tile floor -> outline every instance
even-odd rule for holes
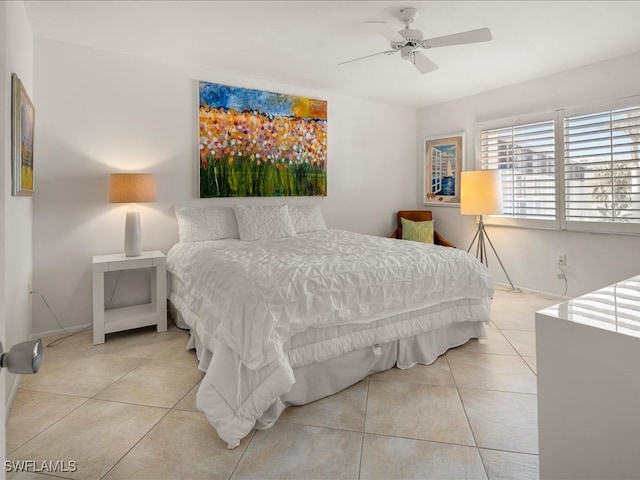
[[[474,340],[441,356],[432,366],[417,366],[405,371],[394,369],[371,376],[343,392],[302,407],[288,408],[271,430],[254,432],[234,450],[229,450],[195,406],[195,393],[201,377],[194,353],[186,350],[187,334],[175,328],[160,334],[151,328],[109,335],[105,344],[94,347],[89,329],[44,349],[44,362],[39,374],[23,377],[7,425],[7,460],[34,460],[41,471],[43,460],[70,471],[70,461],[76,462],[77,471],[40,473],[8,472],[7,478],[138,479],[241,479],[248,478],[337,479],[402,478],[447,479],[538,479],[534,311],[559,302],[533,294],[498,291],[492,303],[492,321],[486,340]]]

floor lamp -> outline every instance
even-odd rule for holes
[[[485,229],[482,216],[502,214],[502,194],[500,170],[481,170],[479,171],[469,171],[461,173],[461,214],[479,216],[478,228],[467,251],[469,253],[477,239],[476,257],[488,267],[488,261],[485,240],[489,243],[512,289],[517,291],[498,255]]]

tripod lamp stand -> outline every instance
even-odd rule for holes
[[[485,229],[482,215],[498,215],[503,213],[502,206],[502,194],[500,170],[461,171],[461,205],[460,212],[464,215],[474,215],[479,216],[478,228],[467,251],[469,252],[477,240],[476,257],[488,267],[488,261],[485,240],[489,243],[512,289],[517,291],[498,255]]]

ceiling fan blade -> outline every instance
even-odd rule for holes
[[[365,59],[371,58],[376,56],[385,55],[389,55],[393,54],[397,52],[397,50],[387,50],[389,51],[380,52],[357,58],[339,63],[338,64],[338,65],[342,65]]]
[[[386,22],[382,21],[368,21],[364,23],[372,30],[378,33],[386,38],[392,42],[404,42],[407,40],[397,32],[390,27]]]
[[[456,45],[483,42],[492,40],[492,36],[490,30],[487,28],[480,28],[482,29],[473,30],[424,40],[420,43],[422,48],[432,48]]]
[[[424,74],[431,72],[437,69],[439,67],[428,58],[420,52],[414,52],[412,62],[418,71]]]

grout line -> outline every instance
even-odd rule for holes
[[[16,448],[10,452],[6,452],[7,456],[15,452],[26,445],[37,437],[50,429],[84,405],[90,400],[90,398],[84,397],[79,397],[75,396],[74,398],[81,398],[85,400],[64,415],[59,419],[53,423],[42,430],[38,432],[26,441]],[[39,393],[44,393],[50,395],[53,393],[47,392],[42,392],[34,390],[30,390],[28,391]]]
[[[113,469],[130,453],[134,450],[137,446],[141,442],[164,420],[171,410],[167,409],[164,415],[160,417],[158,421],[150,427],[148,431],[123,454],[105,473],[101,478],[102,479],[106,478]]]
[[[371,383],[371,374],[367,376],[366,394],[365,399],[364,412],[362,426],[362,434],[360,455],[360,459],[358,469],[358,479],[361,479],[361,474],[364,451],[364,441],[366,433],[366,420],[367,416],[368,400]]]
[[[364,401],[364,415],[362,419],[362,427],[361,431],[330,427],[317,426],[282,420],[278,420],[278,422],[294,424],[310,428],[361,433],[361,446],[358,470],[358,478],[361,478],[364,456],[364,445],[365,435],[403,439],[418,442],[425,442],[474,448],[480,456],[483,466],[488,477],[487,467],[479,450],[484,450],[517,454],[538,457],[538,454],[503,449],[479,447],[477,443],[476,436],[471,424],[467,410],[461,396],[460,389],[506,393],[537,396],[537,393],[525,393],[477,388],[459,387],[451,367],[450,360],[445,352],[444,355],[449,371],[459,400],[461,404],[475,445],[465,445],[458,443],[451,443],[433,440],[395,435],[366,432],[367,410],[371,384],[371,376],[367,377],[366,393]],[[123,373],[119,378],[91,397],[52,392],[43,392],[22,387],[21,389],[44,394],[61,395],[85,400],[58,420],[15,449],[11,454],[28,443],[86,404],[88,400],[93,400],[141,406],[151,408],[161,408],[167,411],[159,419],[136,443],[113,464],[105,474],[105,477],[150,434],[167,416],[172,411],[176,410],[176,406],[192,391],[192,387],[171,407],[161,407],[137,403],[95,398],[112,385],[139,368],[149,364],[159,358],[151,358],[131,357],[142,360],[140,364],[128,371]],[[257,432],[254,428],[249,434],[245,446],[227,478],[231,479],[234,475],[248,450],[251,446]],[[508,356],[519,356],[531,370],[533,370],[525,359],[506,336],[498,325],[492,321],[493,327],[504,337],[516,353]],[[95,356],[88,352],[76,352],[63,348],[58,348],[73,357],[82,355]],[[452,387],[437,384],[417,382],[406,382],[445,387]],[[286,459],[289,452],[282,452],[282,457]],[[263,441],[269,441],[266,432]],[[519,331],[521,330],[506,329],[503,331]],[[123,353],[118,354],[126,356],[126,347]],[[474,353],[489,354],[485,352],[472,352]],[[162,351],[169,349],[168,344]],[[527,306],[535,308],[532,304]],[[524,303],[532,303],[525,300]],[[108,355],[117,355],[109,353]],[[404,382],[406,380],[397,380]],[[494,355],[502,355],[498,353]]]
[[[249,449],[254,439],[257,432],[254,428],[247,436],[252,437],[248,439],[247,444],[242,452],[239,457],[233,468],[229,474],[226,480],[230,480],[233,476],[235,472],[240,464],[246,453]],[[235,448],[240,448],[240,444],[239,446]],[[241,442],[242,444],[242,439]]]
[[[479,456],[480,454],[478,448],[479,448],[475,433],[472,426],[468,416],[466,408],[461,396],[459,388],[448,357],[446,353],[444,355],[447,365],[452,377],[457,395],[463,410],[467,424],[473,440],[474,445]],[[483,466],[488,479],[488,474],[485,467],[483,461]]]

